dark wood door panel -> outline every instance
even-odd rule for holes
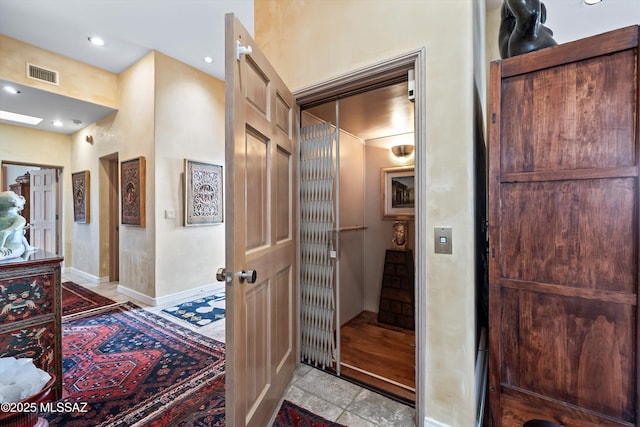
[[[636,80],[627,77],[635,74],[637,60],[634,50],[627,50],[604,58],[600,57],[509,78],[502,81],[501,135],[506,144],[501,144],[501,173],[551,171],[592,168],[635,166],[636,102],[637,91]]]
[[[501,293],[503,306],[500,330],[502,347],[511,349],[503,355],[501,370],[502,385],[512,386],[528,392],[572,404],[599,414],[611,416],[628,421],[634,420],[635,366],[636,335],[632,333],[636,321],[636,306],[604,302],[508,288],[504,288]]]
[[[638,25],[633,25],[624,28],[563,44],[555,47],[534,51],[529,54],[516,56],[502,62],[502,78],[533,72],[547,68],[556,67],[566,64],[604,56],[624,50],[638,48]]]
[[[582,288],[633,293],[637,292],[638,265],[637,240],[638,236],[637,221],[638,191],[635,178],[608,179],[517,183],[503,185],[501,190],[500,273],[502,278]]]
[[[525,422],[532,420],[544,420],[552,422],[564,427],[633,427],[635,424],[605,416],[559,401],[525,393],[513,388],[506,388],[502,390],[503,395],[502,402],[502,427],[522,427]]]

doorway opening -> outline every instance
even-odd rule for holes
[[[108,268],[108,272],[101,272],[100,276],[107,275],[110,282],[119,282],[119,276],[119,171],[118,166],[119,162],[117,153],[114,153],[100,158],[100,171],[99,179],[100,183],[99,192],[99,205],[107,208],[99,210],[100,220],[100,265]]]
[[[326,308],[334,304],[331,343],[323,345],[333,351],[333,363],[321,364],[329,371],[406,403],[413,404],[416,400],[417,358],[416,325],[421,325],[416,304],[417,271],[413,266],[418,241],[414,217],[419,195],[414,185],[417,168],[413,147],[417,146],[414,93],[414,59],[377,70],[358,82],[352,82],[341,89],[318,90],[314,97],[307,94],[300,99],[301,147],[302,152],[308,128],[327,122],[334,130],[331,151],[335,177],[333,188],[335,219],[327,244],[330,253],[334,252],[333,271],[333,299]],[[384,204],[387,172],[397,170],[410,171],[411,185],[410,209],[399,212],[386,212]],[[393,269],[405,269],[403,273],[411,289],[402,290],[392,304],[400,316],[388,316],[389,303],[384,292],[389,251],[399,251],[410,261]],[[409,227],[409,244],[402,248],[392,245],[394,226],[399,220]],[[313,360],[305,359],[305,327],[302,320],[302,357],[305,362],[315,364]],[[301,282],[303,317],[305,308],[304,281]],[[403,147],[394,154],[391,147]],[[305,270],[303,258],[300,270]]]
[[[30,245],[47,252],[54,254],[62,254],[62,226],[60,218],[62,218],[62,174],[63,168],[59,166],[2,161],[2,173],[3,191],[12,191],[26,198],[25,208],[20,212],[27,222],[27,239]]]

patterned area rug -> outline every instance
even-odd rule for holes
[[[62,293],[62,315],[63,317],[115,304],[116,302],[108,298],[102,296],[88,289],[73,282],[68,281],[62,283],[61,287]]]
[[[223,291],[214,295],[201,298],[164,309],[164,312],[197,326],[204,326],[224,318],[225,316],[225,293]]]
[[[59,402],[74,411],[44,414],[52,426],[99,426],[103,427],[156,426],[224,426],[224,369],[225,349],[224,344],[199,334],[129,303],[112,306],[105,311],[88,313],[63,322],[63,397]]]
[[[287,400],[284,400],[281,406],[272,427],[347,427],[345,426],[325,419]]]

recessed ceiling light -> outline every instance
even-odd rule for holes
[[[36,125],[40,123],[43,119],[37,117],[24,115],[0,110],[0,119],[5,120],[12,121],[24,124]]]
[[[584,2],[588,5],[593,5],[601,2],[603,0],[584,0]]]
[[[91,43],[97,46],[104,46],[105,43],[103,39],[99,37],[93,36],[92,36],[87,39],[91,42]]]
[[[8,93],[11,94],[18,94],[21,92],[12,86],[3,86],[3,90]]]
[[[56,120],[52,122],[52,125],[57,127],[61,127],[63,126],[63,122],[59,120]]]
[[[212,63],[213,62],[213,58],[212,58],[208,56],[204,58],[204,62],[208,63]]]

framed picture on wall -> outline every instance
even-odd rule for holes
[[[121,223],[124,225],[133,225],[143,227],[145,226],[145,158],[142,156],[137,158],[121,162]]]
[[[74,222],[83,223],[90,223],[90,211],[89,207],[90,193],[90,174],[88,170],[72,173],[72,187],[74,214]]]
[[[184,205],[184,226],[209,225],[223,222],[223,173],[222,166],[185,159],[184,166],[184,182],[185,186],[184,191],[185,198]]]
[[[414,166],[385,168],[381,169],[381,214],[383,219],[393,219],[393,220],[414,218],[415,214],[415,179]]]

